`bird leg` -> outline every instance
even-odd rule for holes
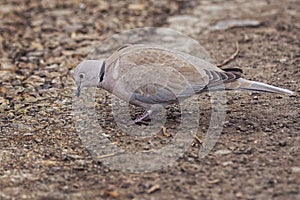
[[[150,118],[155,115],[160,112],[163,107],[161,105],[157,104],[156,104],[154,105],[153,105],[149,108],[141,115],[139,116],[135,119],[130,122],[129,121],[129,125],[135,124],[138,123],[143,122],[143,120]]]
[[[144,120],[149,118],[153,111],[151,110],[146,110],[143,114],[137,117],[137,118],[130,122],[130,124],[133,124],[141,122]]]

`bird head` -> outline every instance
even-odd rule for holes
[[[103,81],[105,70],[105,61],[103,60],[85,60],[76,66],[76,67],[73,72],[74,78],[75,81],[77,86],[76,95],[80,97],[80,92],[83,87],[96,87]]]

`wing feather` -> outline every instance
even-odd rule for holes
[[[225,83],[234,81],[240,77],[240,74],[238,70],[229,69],[224,71],[218,68],[214,65],[203,60],[181,52],[161,48],[142,45],[134,45],[121,48],[111,57],[106,60],[110,68],[116,68],[111,71],[117,71],[117,74],[125,74],[129,71],[128,67],[132,68],[132,66],[148,66],[152,68],[147,71],[147,76],[153,76],[162,83],[148,83],[138,88],[132,95],[132,103],[137,104],[140,102],[143,104],[170,104],[182,99],[188,98],[196,93],[200,93],[209,87],[213,87]],[[142,73],[137,72],[134,76],[141,76]],[[118,65],[114,64],[118,59]]]

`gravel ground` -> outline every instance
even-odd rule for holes
[[[240,51],[238,56],[225,67],[238,67],[243,69],[245,78],[264,82],[299,92],[300,62],[300,3],[296,0],[288,0],[284,2],[278,0],[260,1],[233,0],[197,1],[172,0],[150,1],[89,1],[36,1],[0,0],[0,172],[0,199],[192,199],[300,199],[300,128],[299,124],[300,110],[300,100],[298,94],[292,96],[243,92],[227,92],[227,115],[222,133],[215,147],[205,158],[199,158],[197,153],[202,146],[195,140],[189,149],[173,165],[153,172],[143,173],[131,173],[114,170],[99,160],[94,159],[82,143],[76,131],[72,110],[72,99],[75,86],[70,70],[86,57],[91,49],[99,44],[112,34],[136,27],[170,27],[189,35],[201,43],[209,52],[216,63],[220,63],[231,55],[235,50],[235,44],[238,40]],[[109,97],[106,93],[107,100],[97,101],[96,111],[101,114],[99,121],[113,141],[125,148],[138,149],[149,149],[147,141],[135,139],[116,131],[114,121],[109,112]],[[203,122],[199,126],[199,130],[207,130],[210,114],[210,108],[204,109],[209,102],[209,97],[204,94],[199,96],[199,102],[202,107]],[[177,126],[176,115],[179,109],[175,106],[168,109],[167,131],[173,136],[172,128]],[[170,142],[170,136],[161,132],[153,140],[159,145]],[[243,20],[238,24],[229,20]]]

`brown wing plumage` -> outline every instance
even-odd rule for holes
[[[231,83],[234,82],[241,77],[242,73],[242,70],[237,68],[226,68],[228,69],[224,69],[224,71],[213,71],[207,70],[205,69],[206,74],[209,76],[209,82],[206,87],[208,89],[212,90],[216,90],[221,87],[225,87],[227,83]]]
[[[126,82],[126,88],[122,88],[128,92],[133,86],[129,86],[129,83],[135,85],[146,80],[136,78],[139,77],[145,78],[152,76],[153,79],[158,81],[154,83],[150,81],[138,88],[133,90],[132,97],[132,103],[137,104],[141,102],[144,104],[168,104],[176,102],[179,99],[184,99],[201,92],[205,90],[209,87],[215,87],[221,84],[234,81],[240,77],[241,71],[236,69],[228,69],[224,71],[205,61],[187,54],[181,52],[169,50],[161,48],[142,45],[132,45],[121,48],[105,61],[114,73],[113,77],[117,79],[124,75],[134,68],[130,77],[130,81]]]

